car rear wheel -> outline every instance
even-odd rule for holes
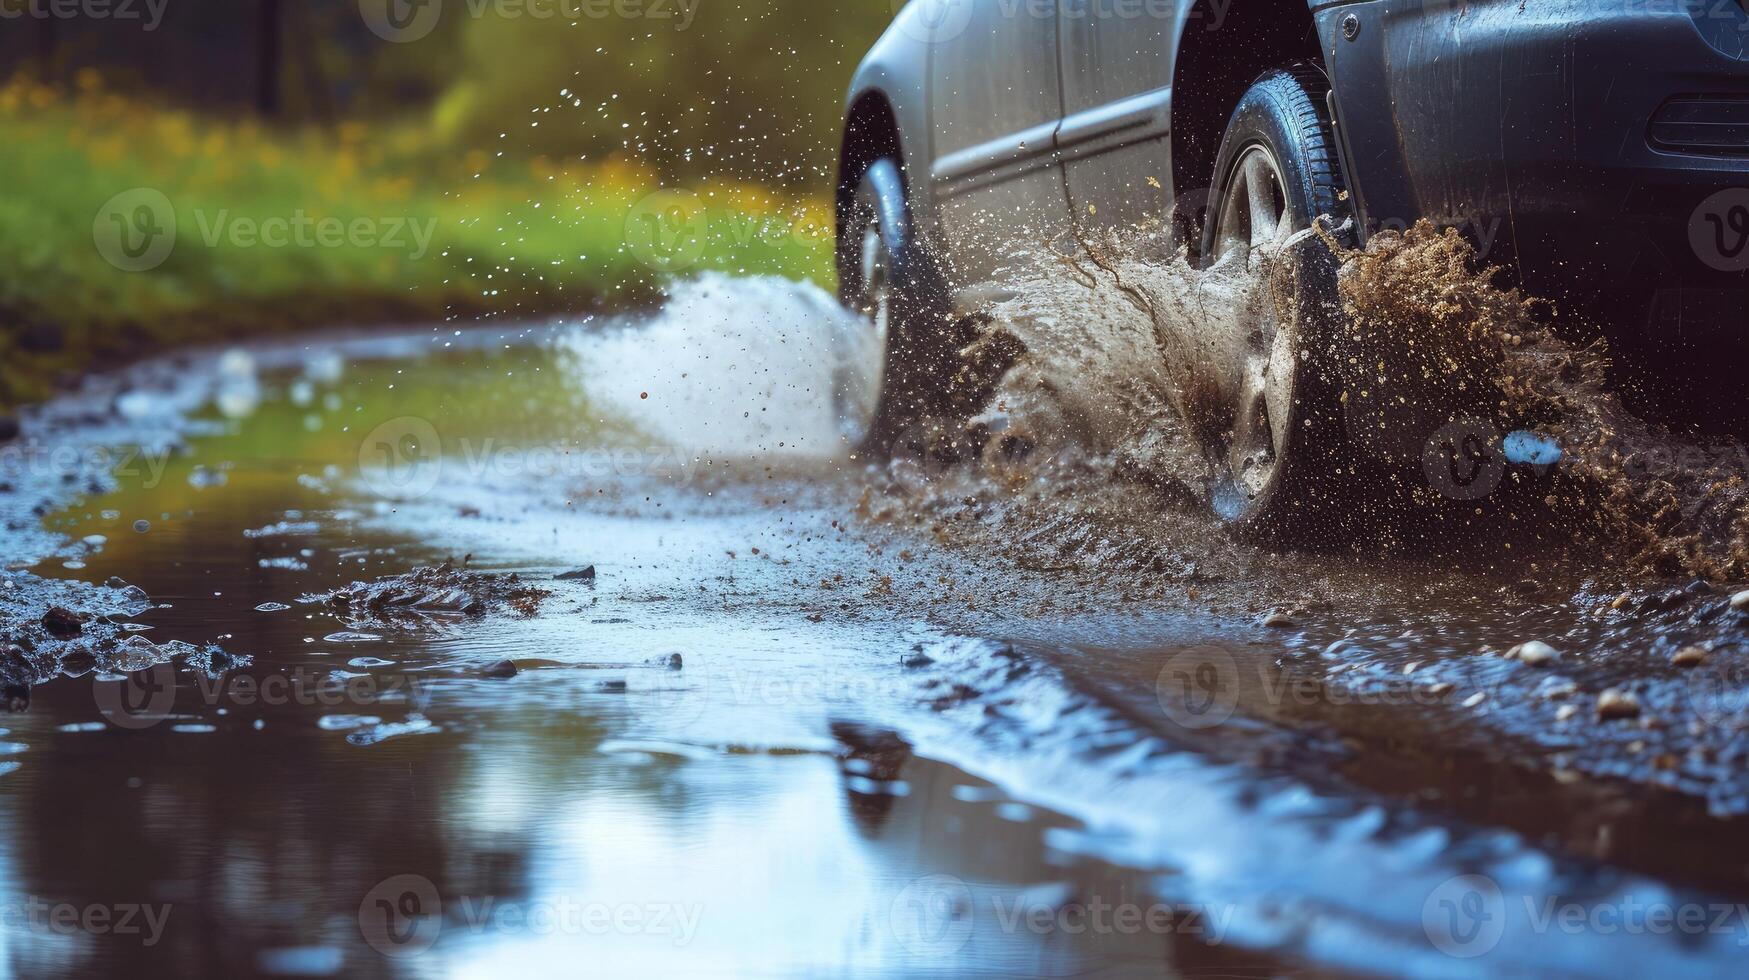
[[[952,349],[945,314],[945,291],[930,259],[913,234],[904,181],[896,161],[883,157],[868,166],[838,217],[837,264],[840,301],[855,314],[864,333],[835,372],[833,395],[841,433],[851,448],[878,455],[888,453],[907,429],[936,413],[948,391]]]
[[[1216,380],[1226,399],[1203,439],[1212,474],[1211,498],[1217,513],[1237,530],[1250,536],[1307,538],[1340,509],[1333,508],[1336,477],[1347,469],[1341,434],[1340,388],[1328,360],[1338,309],[1335,280],[1337,263],[1322,237],[1308,233],[1319,220],[1328,228],[1340,227],[1349,214],[1333,136],[1323,99],[1327,86],[1316,69],[1270,72],[1255,83],[1234,111],[1217,157],[1202,250],[1210,274],[1231,277],[1235,301],[1250,314],[1220,361],[1225,377]]]

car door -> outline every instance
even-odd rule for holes
[[[1059,0],[1060,57],[1064,119],[1058,131],[1058,151],[1064,162],[1067,191],[1075,221],[1090,233],[1163,221],[1170,202],[1170,90],[1179,5],[1167,2],[1110,3],[1103,0]]]
[[[1070,226],[1061,168],[1055,154],[1055,133],[1061,114],[1057,0],[913,0],[939,5],[932,18],[930,99],[933,137],[931,181],[951,271],[961,286],[980,284],[1029,265],[1047,244],[1064,238]]]

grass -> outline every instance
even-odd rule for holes
[[[831,210],[825,202],[787,199],[760,187],[716,181],[665,190],[636,163],[509,159],[484,149],[443,147],[422,127],[343,124],[330,130],[278,131],[249,120],[213,120],[110,93],[89,73],[69,92],[18,81],[0,87],[0,168],[11,182],[0,202],[0,405],[42,398],[57,375],[168,346],[328,325],[531,316],[647,304],[667,278],[709,269],[781,275],[831,284]],[[173,248],[163,229],[176,228]]]

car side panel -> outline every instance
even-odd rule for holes
[[[1073,217],[1084,232],[1096,233],[1153,224],[1167,216],[1172,197],[1169,135],[1171,86],[1176,50],[1193,0],[1116,4],[1093,0],[1061,0],[1061,55],[1065,119],[1058,136]]]
[[[935,36],[927,41],[931,66],[929,89],[933,142],[930,184],[950,275],[962,286],[986,282],[1028,264],[1045,244],[1067,235],[1068,206],[1053,140],[1061,112],[1055,0],[914,0],[907,9],[935,6]]]
[[[1562,319],[1604,326],[1616,357],[1657,414],[1697,418],[1717,410],[1695,394],[1720,384],[1740,385],[1741,333],[1749,303],[1749,260],[1729,255],[1705,234],[1708,222],[1749,186],[1749,145],[1710,153],[1654,145],[1652,122],[1676,104],[1701,97],[1728,106],[1749,105],[1749,13],[1735,3],[1613,4],[1566,0],[1367,0],[1324,9],[1318,16],[1338,95],[1339,119],[1367,220],[1376,229],[1424,217],[1459,228],[1479,246],[1487,263],[1506,267],[1531,294],[1554,301]]]

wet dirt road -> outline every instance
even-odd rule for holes
[[[33,416],[6,460],[4,625],[36,648],[14,651],[0,788],[5,961],[14,974],[496,976],[563,973],[1150,976],[1220,973],[1718,975],[1749,945],[1740,614],[1723,587],[1614,575],[1544,552],[1279,558],[1237,546],[1166,489],[1118,482],[1067,456],[1024,486],[973,467],[900,463],[873,468],[841,451],[827,396],[847,328],[822,294],[775,283],[712,280],[649,321],[446,331],[187,355],[102,379]],[[1553,662],[1501,653],[1534,638],[1552,645]],[[41,618],[54,606],[93,617],[55,632]],[[1676,650],[1699,645],[1704,663],[1678,667]]]

